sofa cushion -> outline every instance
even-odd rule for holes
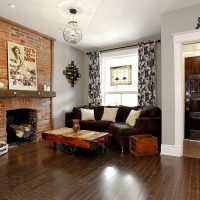
[[[137,133],[136,129],[126,124],[122,123],[114,123],[110,125],[109,128],[109,132],[112,134],[120,136],[126,136],[135,135]]]
[[[161,112],[160,108],[153,106],[147,106],[145,107],[141,110],[140,117],[160,117],[161,116]]]
[[[81,120],[95,120],[94,115],[94,109],[90,109],[80,108],[81,112]]]
[[[119,108],[108,108],[104,107],[104,112],[102,117],[101,120],[110,121],[115,122],[116,121],[116,117],[118,109]]]
[[[110,121],[96,120],[93,121],[89,120],[83,120],[85,121],[81,121],[80,124],[81,129],[85,130],[89,130],[103,132],[108,132],[109,130],[109,128],[110,124],[114,123]]]
[[[138,110],[140,108],[138,106],[134,107],[123,106],[119,106],[116,118],[116,122],[125,122],[129,114],[132,109],[134,110]]]
[[[102,117],[104,112],[104,107],[109,108],[118,108],[118,106],[90,106],[90,109],[94,109],[94,113],[96,121],[97,120],[101,120]]]
[[[130,111],[129,115],[126,120],[126,124],[127,124],[133,127],[135,125],[136,121],[136,120],[139,116],[141,111],[139,110],[140,111],[131,110],[131,113]]]

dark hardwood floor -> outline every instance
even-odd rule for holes
[[[121,155],[120,150],[109,148],[108,153],[103,154],[99,153],[79,152],[71,154],[60,151],[52,151],[52,143],[40,142],[21,146],[21,147],[9,149],[9,154],[0,157],[0,200],[57,200],[113,200],[131,200],[140,199],[138,200],[149,199],[168,200],[172,199],[177,200],[182,199],[193,200],[200,199],[200,160],[193,158],[180,158],[164,156],[158,156],[136,157],[127,152]]]

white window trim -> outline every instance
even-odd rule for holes
[[[101,62],[101,66],[105,66],[105,61],[111,59],[122,58],[130,56],[138,56],[138,48],[133,48],[129,49],[124,49],[119,51],[113,52],[114,51],[110,52],[102,53],[101,56],[102,57]],[[121,103],[122,101],[122,95],[125,94],[138,94],[138,91],[116,91],[118,92],[112,91],[106,91],[105,86],[105,84],[103,84],[103,88],[101,83],[102,99],[102,104],[105,104],[105,98],[106,98],[104,94],[121,94]],[[102,83],[105,82],[105,72],[103,67],[100,68],[101,81]],[[120,51],[120,55],[119,53]]]

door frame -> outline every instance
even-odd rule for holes
[[[185,121],[184,123],[185,111],[184,112],[185,107],[184,101],[185,89],[185,74],[184,63],[182,46],[185,44],[191,43],[195,43],[200,42],[200,30],[193,30],[191,31],[184,32],[173,34],[172,33],[173,38],[174,52],[174,81],[175,91],[174,98],[175,108],[174,113],[175,111],[175,126],[174,130],[175,136],[175,142],[174,146],[178,149],[177,156],[181,157],[183,154],[183,149],[184,129]]]

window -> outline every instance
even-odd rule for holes
[[[101,70],[101,83],[102,97],[102,101],[103,105],[116,105],[137,106],[138,104],[137,94],[138,86],[138,53],[137,49],[130,49],[126,50],[123,50],[115,52],[103,53],[101,57],[102,57],[101,64],[102,65]]]

